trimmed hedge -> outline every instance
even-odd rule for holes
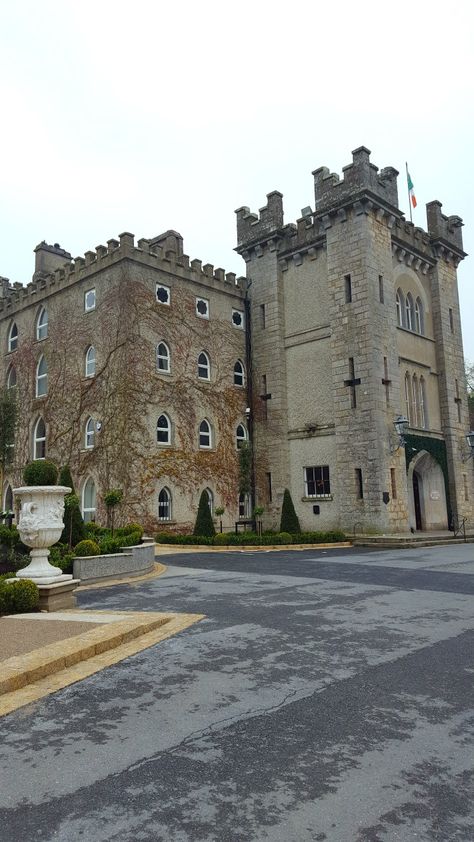
[[[19,579],[10,583],[6,581],[11,574],[0,577],[0,614],[10,614],[31,612],[37,610],[39,605],[39,591],[37,585],[30,580],[26,580]]]
[[[94,541],[89,539],[85,539],[77,544],[74,550],[75,556],[95,556],[100,554],[100,549],[99,544]]]
[[[313,532],[299,533],[292,535],[286,532],[278,533],[264,533],[258,536],[255,532],[236,533],[219,533],[213,538],[206,536],[182,535],[166,532],[160,532],[155,537],[156,543],[182,545],[239,546],[264,546],[279,545],[336,543],[348,540],[342,531],[335,530],[326,532]]]

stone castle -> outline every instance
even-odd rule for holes
[[[76,259],[57,245],[37,245],[34,280],[26,286],[0,281],[0,327],[4,384],[16,390],[21,408],[13,466],[4,482],[3,505],[8,507],[27,460],[47,457],[71,467],[86,519],[102,518],[104,493],[113,486],[124,489],[123,518],[142,520],[149,528],[180,529],[193,524],[200,494],[207,489],[211,509],[224,507],[223,524],[232,529],[236,521],[250,519],[255,504],[264,507],[264,526],[278,529],[284,488],[289,489],[303,529],[399,532],[442,529],[473,515],[473,467],[465,437],[469,427],[456,270],[463,253],[460,217],[443,215],[439,201],[427,204],[427,232],[406,221],[398,206],[397,171],[389,167],[378,171],[365,147],[359,147],[340,178],[323,167],[314,171],[315,202],[295,224],[284,224],[282,193],[271,192],[258,216],[245,207],[237,209],[237,250],[247,265],[245,278],[184,255],[182,237],[174,231],[136,242],[128,232]]]

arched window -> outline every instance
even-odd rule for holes
[[[96,488],[93,480],[90,476],[84,484],[82,494],[82,511],[83,519],[85,523],[94,521],[96,513]]]
[[[415,323],[414,314],[414,308],[413,299],[411,293],[408,293],[406,298],[405,305],[405,327],[409,330],[414,330],[414,321]]]
[[[8,352],[10,352],[17,349],[18,345],[18,329],[15,321],[11,326],[9,331],[8,338]]]
[[[201,423],[199,429],[199,448],[210,449],[212,446],[212,431],[211,426],[208,420],[204,419]]]
[[[210,361],[209,357],[207,353],[203,351],[199,354],[198,361],[198,378],[206,380],[210,380]]]
[[[427,420],[426,387],[425,379],[421,375],[419,383],[419,426],[424,429],[426,429],[428,425]]]
[[[242,362],[239,360],[237,360],[234,366],[234,385],[243,387],[245,384],[245,369]]]
[[[404,299],[403,294],[400,289],[398,289],[396,295],[397,322],[398,326],[404,326]]]
[[[411,386],[411,380],[410,376],[408,372],[406,372],[405,377],[405,394],[406,412],[406,416],[410,423],[410,427],[412,424],[412,409]]]
[[[36,326],[36,340],[42,340],[48,337],[48,313],[46,308],[42,307],[38,315]]]
[[[162,445],[171,445],[171,423],[169,418],[166,414],[162,414],[158,419],[157,424],[157,442]]]
[[[85,360],[85,377],[94,377],[96,372],[96,354],[94,346],[90,346],[86,351]]]
[[[3,507],[5,511],[13,512],[13,491],[11,485],[7,483],[5,488],[3,502]]]
[[[207,494],[210,512],[212,517],[214,513],[214,495],[212,491],[208,486],[205,490]]]
[[[93,418],[89,417],[86,422],[85,429],[85,448],[90,449],[94,447],[95,441],[95,423]]]
[[[6,385],[8,389],[14,388],[17,384],[17,377],[16,370],[15,366],[11,365],[8,370],[7,374]]]
[[[239,518],[249,518],[251,513],[250,499],[250,495],[247,493],[241,493],[239,496],[238,504]]]
[[[35,425],[33,435],[33,459],[44,459],[46,455],[46,429],[44,419],[39,417]]]
[[[417,296],[415,303],[415,328],[416,332],[420,334],[424,334],[424,314],[423,307],[421,299]]]
[[[43,396],[47,394],[48,386],[48,369],[46,359],[42,354],[38,362],[36,373],[36,397]]]
[[[412,403],[413,421],[412,426],[419,427],[418,410],[418,380],[416,375],[414,374],[412,378]]]
[[[236,443],[237,449],[240,449],[242,445],[247,439],[248,436],[246,428],[243,424],[239,424],[236,429]]]
[[[168,488],[165,487],[160,490],[158,497],[158,520],[163,521],[170,521],[172,518],[172,501],[171,494]]]
[[[161,342],[157,345],[156,354],[157,366],[157,370],[162,373],[170,373],[170,352],[169,348],[165,342]]]

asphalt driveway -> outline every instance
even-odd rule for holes
[[[168,574],[148,583],[84,592],[80,598],[81,608],[201,612],[207,619],[152,648],[0,720],[0,826],[4,840],[19,842],[27,839],[68,841],[221,842],[374,842],[426,840],[441,842],[474,840],[473,645],[474,544],[447,548],[364,553],[356,550],[182,555],[167,558]]]

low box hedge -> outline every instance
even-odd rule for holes
[[[12,614],[32,612],[38,610],[39,602],[39,591],[37,585],[30,580],[24,579],[19,579],[9,582],[8,579],[11,578],[11,574],[7,574],[0,577],[0,614]]]
[[[222,546],[259,546],[337,543],[348,540],[344,532],[337,530],[325,532],[307,532],[292,534],[285,532],[279,533],[265,532],[259,535],[254,532],[234,533],[218,533],[215,537],[176,534],[168,532],[159,532],[155,537],[156,543],[176,545],[199,545]]]

